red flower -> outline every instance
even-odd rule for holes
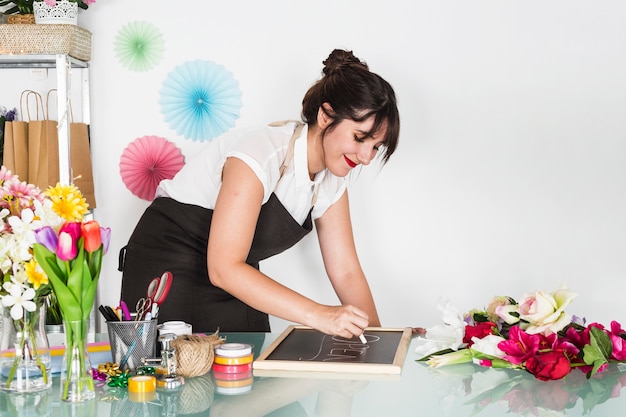
[[[560,350],[555,351],[541,352],[529,358],[526,362],[526,369],[538,379],[545,381],[562,379],[564,377],[571,371],[571,365],[564,351]]]
[[[473,344],[472,337],[477,337],[479,340],[490,334],[494,334],[495,323],[491,322],[480,322],[473,326],[469,326],[469,325],[465,327],[465,334],[463,340],[463,342],[467,344],[468,347]]]
[[[89,254],[99,249],[102,243],[101,238],[100,230],[100,226],[98,222],[94,220],[92,220],[81,224],[81,229],[82,235],[84,239],[84,248]]]
[[[564,340],[575,346],[580,352],[584,349],[584,346],[590,344],[590,328],[595,327],[604,330],[604,326],[599,323],[592,323],[581,331],[576,330],[574,327],[569,327],[566,331]],[[577,368],[583,373],[586,374],[593,369],[593,365],[584,365]],[[571,363],[585,364],[581,357],[570,357]],[[598,370],[599,373],[607,367],[607,364],[603,364]],[[571,350],[567,351],[571,353]]]

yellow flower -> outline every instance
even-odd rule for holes
[[[29,281],[33,286],[36,291],[40,286],[48,284],[48,277],[39,266],[37,262],[33,258],[25,264],[25,271]]]
[[[82,221],[84,216],[88,210],[88,205],[80,190],[74,185],[62,185],[59,182],[55,187],[51,187],[43,193],[52,201],[53,205],[52,204],[53,211],[63,218],[68,221],[73,221],[77,222]]]

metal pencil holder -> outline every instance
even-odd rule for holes
[[[157,328],[157,319],[142,321],[106,321],[107,325],[113,361],[119,365],[121,370],[135,371],[137,367],[142,365],[141,359],[155,357]]]

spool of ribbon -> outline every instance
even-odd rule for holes
[[[136,402],[144,402],[153,400],[156,396],[156,378],[151,375],[138,375],[129,378],[128,383],[129,400]]]

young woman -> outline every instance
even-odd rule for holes
[[[315,328],[325,333],[345,337],[360,336],[366,326],[381,326],[374,301],[355,249],[348,204],[347,178],[351,171],[378,158],[385,164],[396,148],[399,132],[399,117],[393,88],[349,51],[334,50],[324,62],[323,77],[308,90],[302,102],[302,122],[281,122],[255,129],[234,129],[218,137],[186,164],[174,179],[161,182],[154,201],[141,218],[125,249],[121,298],[130,305],[145,295],[149,281],[167,270],[173,273],[173,283],[168,297],[160,307],[159,321],[180,320],[191,323],[195,332],[224,331],[269,331],[268,314]],[[279,253],[294,245],[312,229],[312,220],[315,225],[326,271],[341,305],[323,305],[295,292],[258,270],[259,261]]]

